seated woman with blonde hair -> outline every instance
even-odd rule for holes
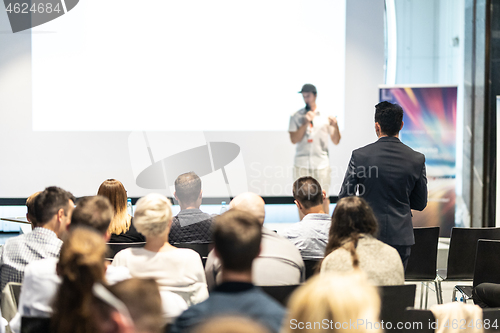
[[[112,243],[129,243],[144,242],[146,238],[136,230],[132,222],[132,217],[128,214],[127,207],[127,193],[124,186],[120,181],[113,179],[108,179],[100,185],[97,194],[108,198],[114,210],[114,215],[108,229],[111,236],[109,242]]]
[[[396,249],[376,239],[378,225],[372,210],[364,199],[354,196],[340,199],[332,215],[332,221],[329,233],[329,240],[326,247],[325,257],[321,265],[321,273],[330,272],[347,272],[359,267],[366,275],[371,283],[378,286],[385,285],[397,285],[404,284],[404,268],[400,257]]]
[[[188,306],[201,302],[208,297],[208,292],[205,275],[201,259],[198,253],[190,249],[177,248],[169,244],[168,239],[172,219],[171,204],[168,198],[160,194],[152,193],[138,200],[133,222],[137,230],[145,236],[146,244],[144,248],[129,248],[118,252],[114,258],[112,266],[126,266],[133,277],[142,278],[154,278],[158,284],[161,292],[172,292],[180,296]]]
[[[288,304],[288,316],[282,328],[282,333],[314,333],[338,331],[347,331],[355,333],[382,332],[379,319],[380,307],[380,298],[376,288],[368,282],[364,273],[357,269],[351,273],[337,274],[330,273],[315,276],[310,279],[293,293]],[[351,327],[350,322],[358,324]],[[359,320],[363,320],[362,324]]]

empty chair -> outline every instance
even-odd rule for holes
[[[380,320],[383,320],[388,330],[393,331],[397,331],[396,325],[404,317],[405,309],[414,306],[415,300],[416,284],[411,284],[409,285],[379,286],[378,288],[381,299],[381,305]],[[392,330],[388,325],[391,325]]]
[[[107,258],[109,259],[113,259],[117,253],[124,249],[129,248],[140,248],[144,247],[146,243],[144,242],[138,242],[136,243],[107,243],[109,249],[109,253],[107,254]]]
[[[477,243],[479,239],[483,239],[500,240],[500,228],[452,228],[448,257],[447,270],[438,270],[438,275],[436,279],[437,283],[440,300],[438,303],[442,303],[442,294],[441,281],[456,281],[473,280],[474,266],[476,255]]]
[[[477,247],[472,286],[455,286],[453,293],[453,299],[455,299],[457,291],[461,293],[462,297],[465,302],[472,298],[472,289],[478,285],[487,282],[500,284],[500,241],[492,240],[486,240],[480,239],[477,244]]]
[[[405,273],[405,281],[417,281],[421,282],[420,308],[423,308],[423,296],[424,288],[426,289],[425,304],[425,308],[427,308],[428,300],[429,282],[434,282],[437,300],[438,304],[440,304],[440,296],[438,292],[438,283],[436,280],[436,276],[437,258],[440,227],[426,227],[424,228],[414,228],[414,232],[415,244],[412,246],[411,253]]]
[[[286,307],[287,305],[288,300],[290,296],[295,290],[296,288],[300,286],[301,285],[283,285],[279,286],[261,286],[260,288],[267,294]]]

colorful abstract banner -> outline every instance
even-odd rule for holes
[[[426,87],[384,87],[380,89],[380,101],[387,101],[398,104],[404,109],[404,126],[400,133],[400,140],[413,149],[424,154],[426,158],[426,163],[428,183],[428,206],[421,212],[413,211],[413,223],[415,227],[434,226],[440,226],[440,237],[450,237],[451,229],[455,224],[455,205],[456,191],[455,187],[456,171],[456,120],[457,98],[457,87],[430,86]]]

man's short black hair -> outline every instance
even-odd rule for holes
[[[398,134],[401,128],[402,123],[403,119],[403,109],[398,104],[394,104],[386,101],[383,101],[375,106],[376,110],[375,115],[375,121],[380,125],[381,131],[385,134],[389,136],[394,136]]]
[[[82,226],[91,228],[103,235],[105,235],[107,231],[114,214],[113,208],[107,198],[103,196],[98,195],[96,196],[91,196],[80,198],[72,214],[70,227],[73,228]]]
[[[178,200],[185,204],[195,203],[199,196],[201,192],[201,180],[197,174],[193,172],[189,172],[179,175],[175,181],[175,190]]]
[[[323,195],[321,186],[317,180],[309,176],[305,176],[307,177],[302,177],[296,180],[293,185],[293,195],[294,199],[300,202],[306,209],[323,204]]]
[[[34,203],[35,209],[35,214],[37,225],[40,226],[44,225],[51,220],[53,216],[57,214],[60,209],[63,209],[65,214],[67,214],[67,208],[69,208],[69,201],[75,202],[75,198],[70,192],[66,191],[61,188],[54,186],[50,186],[52,187],[48,187],[37,196]]]

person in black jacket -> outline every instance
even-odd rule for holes
[[[403,109],[398,105],[384,101],[376,105],[375,120],[375,130],[379,139],[373,143],[353,151],[343,183],[339,194],[339,198],[356,195],[364,198],[372,208],[377,219],[379,227],[378,239],[392,246],[398,250],[405,268],[407,263],[414,240],[411,209],[422,211],[427,206],[427,183],[425,163],[425,156],[402,143],[399,139],[399,132],[403,126]]]

